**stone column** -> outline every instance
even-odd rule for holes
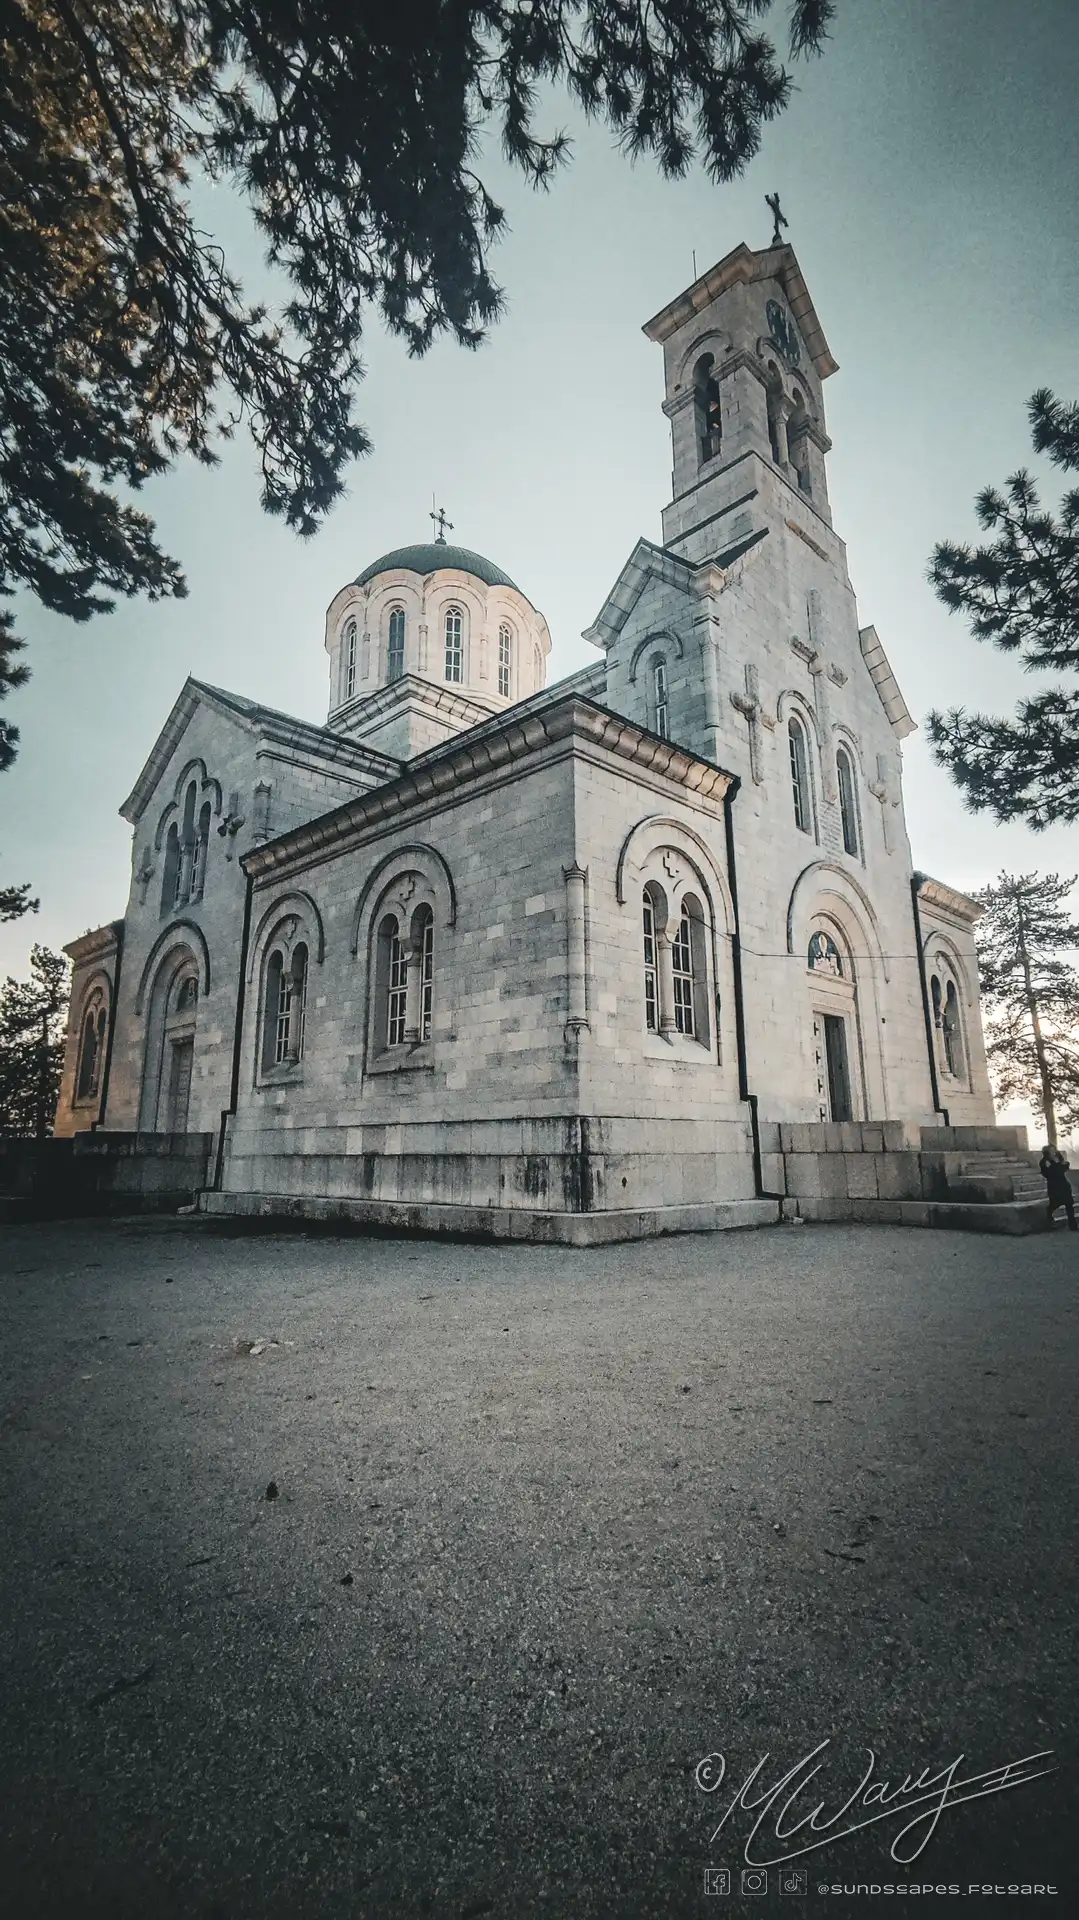
[[[193,839],[182,842],[180,862],[180,883],[177,895],[177,903],[187,902],[191,897],[194,871],[195,843]]]
[[[418,1044],[421,1039],[422,971],[422,943],[402,945],[402,954],[406,969],[406,989],[404,1043],[411,1045]]]
[[[285,1059],[288,1065],[297,1065],[300,1055],[303,984],[303,972],[297,973],[293,971],[290,962],[289,980],[290,990],[288,1040]]]
[[[588,1027],[587,1004],[585,894],[587,871],[575,863],[563,868],[567,902],[567,981],[568,1027],[577,1032]]]
[[[674,995],[673,943],[670,935],[665,928],[656,932],[658,990],[659,1000],[659,1033],[668,1036],[677,1030]]]

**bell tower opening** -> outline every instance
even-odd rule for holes
[[[836,369],[792,245],[781,239],[758,251],[742,243],[711,268],[644,326],[645,335],[663,346],[666,395],[663,408],[671,423],[673,460],[672,499],[663,516],[663,544],[696,564],[730,551],[749,530],[737,507],[752,497],[758,527],[762,513],[780,518],[792,508],[809,510],[830,527],[825,461],[830,445],[824,426],[823,383]]]

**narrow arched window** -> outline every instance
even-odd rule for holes
[[[211,816],[211,807],[208,801],[203,804],[200,813],[198,831],[194,850],[191,892],[192,898],[200,898],[204,890],[208,853]]]
[[[92,1008],[87,1011],[83,1022],[76,1089],[76,1099],[86,1099],[91,1097],[97,1092],[99,1075],[99,1033],[96,1009]]]
[[[512,697],[513,671],[513,632],[507,624],[501,624],[499,630],[498,679],[498,689],[500,696],[507,698]]]
[[[290,1008],[289,1057],[297,1061],[303,1058],[306,1030],[306,1009],[308,974],[308,950],[305,944],[299,942],[293,950],[290,969],[291,989]]]
[[[278,948],[270,953],[266,964],[262,1060],[264,1070],[272,1068],[284,1059],[287,1046],[287,1004],[285,983],[284,956]]]
[[[837,779],[844,850],[847,854],[857,857],[859,853],[858,819],[853,768],[850,756],[845,747],[839,747],[836,760]]]
[[[788,426],[788,447],[795,470],[799,489],[811,496],[812,488],[809,464],[807,433],[809,424],[809,418],[804,396],[795,388],[793,399],[793,410]]]
[[[414,962],[418,971],[419,1005],[418,1027],[420,1040],[426,1041],[431,1038],[433,1010],[433,975],[434,929],[433,914],[429,907],[419,909],[413,927],[413,940]]]
[[[965,1072],[961,1018],[957,991],[954,981],[948,980],[941,1019],[941,1023],[947,1069],[950,1074],[957,1079],[962,1078]]]
[[[387,659],[387,681],[394,681],[404,674],[405,648],[405,613],[403,608],[395,607],[390,612],[388,626]]]
[[[177,902],[181,881],[181,865],[179,831],[175,822],[169,827],[166,839],[162,887],[161,912],[165,914],[171,912]]]
[[[275,954],[274,958],[277,962],[275,973],[277,986],[275,1016],[273,1062],[278,1066],[288,1059],[291,1024],[292,998],[292,980],[283,955]]]
[[[653,717],[654,731],[662,738],[669,738],[670,733],[669,724],[668,686],[666,663],[661,658],[653,662],[652,673]]]
[[[713,355],[705,354],[698,362],[694,372],[694,393],[699,459],[703,462],[716,457],[721,449],[721,412],[720,393],[714,370]]]
[[[674,1011],[676,1031],[692,1038],[696,1031],[694,1015],[694,986],[695,978],[692,927],[688,909],[683,906],[672,948]]]
[[[461,683],[463,676],[463,615],[460,607],[452,606],[446,610],[444,625],[445,649],[445,678],[447,682]]]
[[[385,1044],[390,1047],[403,1045],[405,1038],[407,1007],[407,965],[404,946],[397,921],[394,919],[386,923],[388,944],[387,955],[387,984]]]
[[[354,696],[356,686],[357,647],[358,635],[356,619],[350,619],[345,626],[343,640],[343,696],[346,701]]]
[[[783,390],[778,370],[773,362],[768,362],[766,394],[767,420],[771,454],[776,463],[782,465],[785,459],[785,436],[783,424]]]
[[[806,738],[804,726],[798,718],[792,717],[788,725],[789,750],[795,822],[797,829],[807,834],[812,833],[812,815]]]
[[[934,1025],[939,1029],[942,1024],[942,1010],[943,996],[941,982],[935,974],[931,980],[931,997]]]
[[[643,936],[645,1023],[648,1031],[659,1031],[659,1006],[655,909],[653,897],[646,888],[643,895]]]
[[[175,1008],[176,1013],[192,1011],[197,1005],[198,997],[198,980],[193,974],[182,979],[177,990]]]

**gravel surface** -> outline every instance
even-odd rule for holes
[[[967,1911],[1074,1911],[1075,1380],[1079,1247],[1065,1232],[1014,1240],[872,1228],[788,1228],[690,1237],[589,1251],[265,1234],[246,1238],[195,1222],[63,1223],[0,1235],[4,1388],[0,1400],[0,1899],[12,1920],[841,1914],[939,1909],[941,1898],[817,1892],[818,1886],[962,1884]],[[964,1754],[962,1776],[1053,1748],[1058,1771],[945,1812],[922,1854],[898,1866],[889,1852],[903,1819],[838,1838],[800,1863],[810,1895],[739,1892],[752,1815],[737,1809],[713,1846],[720,1813],[765,1753],[767,1785],[828,1740],[807,1812],[836,1814],[865,1776],[934,1773]],[[702,1792],[697,1762],[720,1751],[727,1760],[726,1796]],[[968,1884],[1055,1885],[1057,1895],[965,1896]],[[704,1895],[706,1864],[730,1868],[734,1892]],[[774,1857],[776,1812],[761,1827],[758,1857]]]

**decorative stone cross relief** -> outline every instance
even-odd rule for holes
[[[227,813],[218,826],[218,834],[226,839],[225,855],[228,861],[234,858],[236,836],[245,823],[244,815],[240,813],[240,796],[238,790],[231,790],[229,797]]]
[[[824,799],[833,805],[838,801],[838,789],[835,756],[832,750],[832,729],[828,683],[831,673],[822,649],[822,626],[819,592],[812,588],[807,595],[807,606],[810,652],[808,660],[809,670],[814,679],[814,702],[823,745],[822,758],[822,788]]]
[[[761,748],[761,725],[764,718],[759,697],[757,668],[748,663],[745,668],[745,695],[732,691],[729,696],[732,704],[746,721],[749,734],[750,767],[754,783],[762,785],[764,778]]]
[[[153,876],[155,868],[150,847],[146,846],[143,851],[141,864],[135,875],[136,884],[141,888],[140,904],[145,905],[150,881]]]
[[[898,803],[892,799],[887,757],[881,753],[877,758],[877,780],[869,784],[868,790],[881,806],[882,828],[885,850],[888,854],[893,850],[889,822],[889,809]]]

